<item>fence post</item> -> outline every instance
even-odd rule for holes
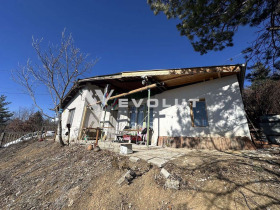
[[[2,131],[0,138],[0,147],[2,147],[2,143],[4,138],[5,133],[3,132]]]

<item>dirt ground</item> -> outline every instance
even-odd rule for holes
[[[99,152],[87,151],[84,146],[61,147],[52,141],[31,141],[0,149],[0,209],[280,209],[280,157],[279,150],[269,150],[245,152],[231,152],[199,151],[195,150],[177,159],[170,161],[164,168],[171,173],[172,178],[180,181],[180,190],[167,189],[164,187],[165,179],[160,173],[160,169],[143,161],[133,163],[125,157],[103,150]],[[128,169],[132,169],[137,175],[131,184],[119,186],[116,182]]]

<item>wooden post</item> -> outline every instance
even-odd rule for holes
[[[99,131],[99,127],[97,127],[96,138],[95,148],[97,145],[98,147],[98,141]]]
[[[86,100],[85,103],[83,113],[80,127],[78,140],[82,139],[83,135],[83,130],[85,122],[85,117],[87,113],[88,105],[86,104],[88,104]]]
[[[190,101],[190,111],[191,119],[192,127],[194,127],[194,120],[193,107],[193,103],[194,102]]]
[[[3,132],[2,131],[0,138],[0,147],[2,147],[2,141],[3,143],[5,133]]]

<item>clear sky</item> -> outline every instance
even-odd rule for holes
[[[20,107],[31,107],[32,101],[28,95],[23,94],[20,86],[13,82],[10,71],[17,68],[18,64],[25,64],[27,59],[31,58],[33,62],[38,61],[31,45],[32,37],[39,38],[43,37],[46,42],[59,43],[61,33],[64,28],[73,35],[76,45],[83,53],[88,53],[94,58],[101,58],[89,75],[91,76],[126,71],[200,66],[244,63],[245,61],[240,53],[253,39],[254,34],[252,29],[247,27],[240,29],[234,38],[235,46],[220,52],[212,52],[202,56],[194,51],[187,37],[181,37],[176,28],[177,20],[169,20],[163,15],[154,15],[145,0],[54,0],[11,0],[1,1],[0,14],[0,24],[1,28],[0,39],[0,94],[7,95],[7,100],[11,102],[10,109],[15,112]],[[43,89],[38,91],[39,104],[45,109],[54,107]]]

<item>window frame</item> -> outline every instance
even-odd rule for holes
[[[66,123],[66,127],[68,123],[69,124],[71,125],[69,126],[72,126],[74,119],[75,112],[76,108],[71,108],[73,109],[69,109],[68,114],[67,122]],[[70,123],[71,116],[72,118],[71,122]]]
[[[132,113],[135,114],[135,122],[133,123],[137,124],[137,107],[133,106],[129,106],[128,110],[129,112],[128,111],[129,122],[129,126],[130,128],[134,128],[135,125],[132,125],[132,122],[131,117]],[[134,109],[136,110],[133,110]]]
[[[137,126],[141,126],[139,127],[144,128],[144,123],[145,123],[147,127],[147,117],[148,119],[147,115],[148,113],[147,108],[148,110],[147,104],[144,104],[138,107],[134,106],[129,106],[129,125],[131,128],[136,128]],[[132,109],[135,108],[135,124],[137,124],[133,127],[131,125],[131,119]],[[151,122],[151,114],[152,116],[152,120],[154,119],[154,115],[153,117],[154,112],[153,108],[150,107],[150,127],[153,127],[153,122]],[[138,118],[140,114],[138,113],[141,111],[143,111],[143,120],[141,125],[138,124],[138,120],[139,120]],[[143,110],[139,110],[141,109],[142,106],[143,108]]]
[[[206,115],[207,125],[203,126],[199,126],[195,125],[194,117],[193,106],[193,101],[190,101],[190,113],[192,125],[192,127],[209,127],[208,114],[207,110],[207,106],[205,98],[201,98],[197,101],[195,102],[204,102],[205,104],[205,111]]]

